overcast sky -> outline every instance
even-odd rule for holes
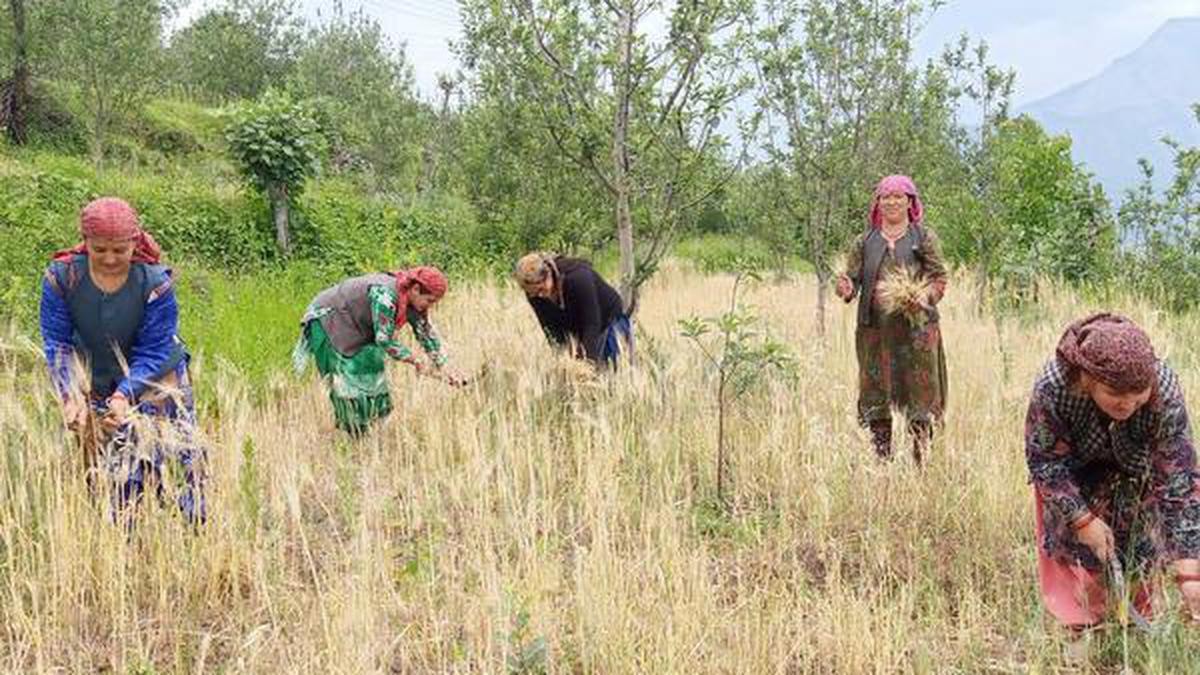
[[[964,31],[974,39],[982,38],[989,44],[993,62],[1017,70],[1016,104],[1027,103],[1097,74],[1110,62],[1136,48],[1168,18],[1200,16],[1200,0],[952,0],[935,14],[916,46],[921,59],[937,54],[946,42],[953,41]],[[422,95],[433,98],[438,73],[453,72],[457,66],[447,43],[457,35],[460,28],[456,0],[342,0],[348,12],[360,8],[378,20],[386,32],[397,42],[403,42]],[[320,10],[332,6],[327,0],[300,0],[299,5],[310,20],[315,20]],[[198,15],[206,7],[219,4],[218,0],[192,0],[181,20]]]

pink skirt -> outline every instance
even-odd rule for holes
[[[1062,624],[1068,627],[1081,629],[1097,625],[1103,621],[1107,612],[1109,596],[1103,572],[1089,570],[1078,564],[1069,564],[1052,559],[1046,553],[1042,544],[1044,534],[1043,519],[1043,502],[1041,494],[1035,488],[1036,533],[1040,587],[1043,602],[1049,612]],[[1152,586],[1140,583],[1135,586],[1134,605],[1138,612],[1148,619],[1152,616]]]

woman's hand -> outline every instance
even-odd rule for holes
[[[419,376],[426,376],[431,374],[431,366],[424,361],[415,357],[406,360],[406,362],[413,366]]]
[[[1076,531],[1076,535],[1079,541],[1090,549],[1101,562],[1107,562],[1114,552],[1115,548],[1114,536],[1110,527],[1101,519],[1097,517],[1091,517],[1090,521]]]
[[[123,393],[118,392],[110,396],[106,402],[107,412],[101,420],[102,426],[108,431],[113,431],[119,428],[126,422],[130,409],[130,405],[128,400]]]
[[[65,424],[68,430],[76,431],[83,428],[86,422],[87,408],[87,402],[81,397],[71,396],[64,401],[62,409]]]
[[[1200,560],[1194,559],[1182,559],[1174,562],[1172,566],[1178,580],[1183,602],[1185,615],[1193,622],[1200,622]]]
[[[925,298],[914,298],[910,304],[909,309],[915,312],[917,311],[932,312],[932,304],[927,295]]]
[[[465,386],[469,379],[461,373],[458,369],[451,366],[446,366],[441,369],[441,373],[444,379],[452,386],[458,387]]]
[[[852,301],[854,294],[854,289],[852,281],[845,273],[838,275],[836,282],[835,292],[837,296],[846,302]]]

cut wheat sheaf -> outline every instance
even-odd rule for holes
[[[930,281],[918,272],[902,266],[885,275],[878,285],[878,295],[882,308],[889,314],[902,314],[915,323],[920,324],[924,322],[925,313],[921,306],[927,303],[931,287]]]

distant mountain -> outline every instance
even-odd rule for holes
[[[1137,159],[1146,156],[1156,167],[1155,183],[1161,188],[1174,173],[1170,165],[1171,152],[1159,140],[1167,135],[1189,146],[1200,145],[1200,126],[1192,111],[1192,105],[1200,102],[1200,17],[1173,19],[1164,24],[1137,49],[1112,63],[1096,76],[1042,99],[1018,108],[1016,113],[1027,113],[1053,133],[1068,133],[1073,140],[1073,156],[1095,173],[1114,203],[1121,202],[1124,190],[1141,180]]]

